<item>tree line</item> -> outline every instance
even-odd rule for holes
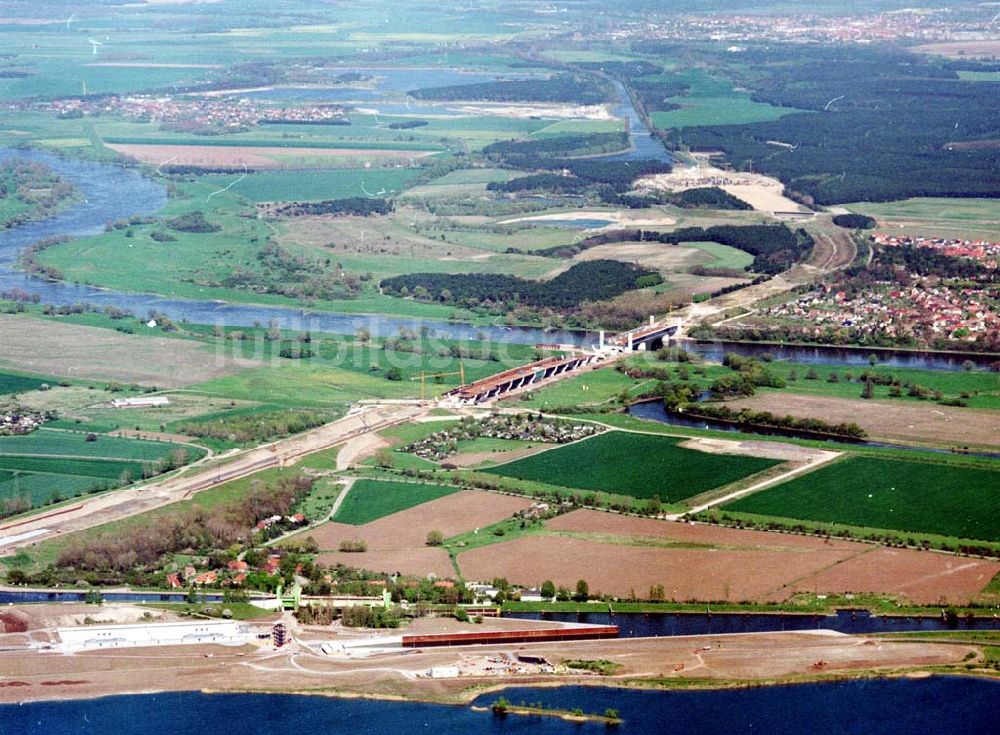
[[[422,273],[402,275],[384,279],[380,285],[384,292],[399,296],[410,296],[420,299],[475,306],[483,305],[526,304],[537,307],[573,308],[584,302],[609,299],[630,290],[655,285],[663,280],[658,273],[636,265],[613,260],[595,260],[577,264],[550,280],[534,281],[508,275],[479,273],[465,274]]]

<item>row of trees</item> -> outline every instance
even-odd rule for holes
[[[248,413],[240,415],[225,416],[211,420],[185,422],[178,426],[178,431],[189,436],[214,438],[226,441],[242,443],[268,441],[298,433],[323,424],[329,420],[329,415],[322,412],[306,410],[283,410]]]

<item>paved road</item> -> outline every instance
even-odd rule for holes
[[[198,492],[273,467],[281,466],[302,456],[340,444],[354,437],[372,433],[391,425],[415,419],[427,411],[426,406],[393,404],[366,406],[359,412],[293,437],[232,455],[210,465],[190,468],[164,480],[154,481],[84,500],[69,508],[46,512],[30,519],[0,525],[0,553],[9,553],[18,548],[67,533],[92,527],[131,516],[186,499]]]

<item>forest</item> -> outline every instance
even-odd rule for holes
[[[491,160],[508,162],[528,160],[540,157],[594,155],[628,150],[629,136],[624,132],[564,135],[528,140],[498,141],[483,148],[483,154]]]
[[[594,105],[604,103],[612,97],[613,93],[609,85],[598,83],[593,77],[582,77],[571,74],[560,74],[550,78],[498,81],[424,88],[411,91],[409,95],[417,99],[441,101],[478,100],[497,102],[537,102]]]
[[[740,199],[717,187],[700,187],[677,192],[660,192],[659,197],[663,203],[689,209],[700,208],[706,208],[720,210],[741,210],[746,211],[754,209],[751,205]]]
[[[752,169],[780,178],[791,196],[807,204],[829,205],[857,201],[885,201],[919,196],[992,197],[1000,195],[1000,149],[990,142],[1000,137],[996,114],[1000,93],[997,83],[961,80],[948,63],[902,51],[838,47],[822,48],[786,45],[751,48],[726,70],[738,86],[752,88],[754,101],[806,110],[770,122],[677,129],[668,132],[669,143],[697,150],[723,150],[728,161],[740,170]],[[770,140],[795,146],[775,146]]]
[[[420,273],[396,276],[383,280],[380,285],[384,292],[399,296],[474,306],[516,304],[564,309],[573,308],[585,302],[609,299],[633,289],[652,286],[663,281],[661,276],[653,271],[631,264],[613,260],[595,260],[577,264],[550,280],[534,281],[506,275],[484,274],[452,274]]]

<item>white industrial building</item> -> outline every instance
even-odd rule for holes
[[[60,641],[58,648],[67,652],[113,648],[205,644],[221,644],[234,645],[246,643],[254,637],[249,626],[233,621],[211,621],[110,625],[90,625],[57,629]]]

